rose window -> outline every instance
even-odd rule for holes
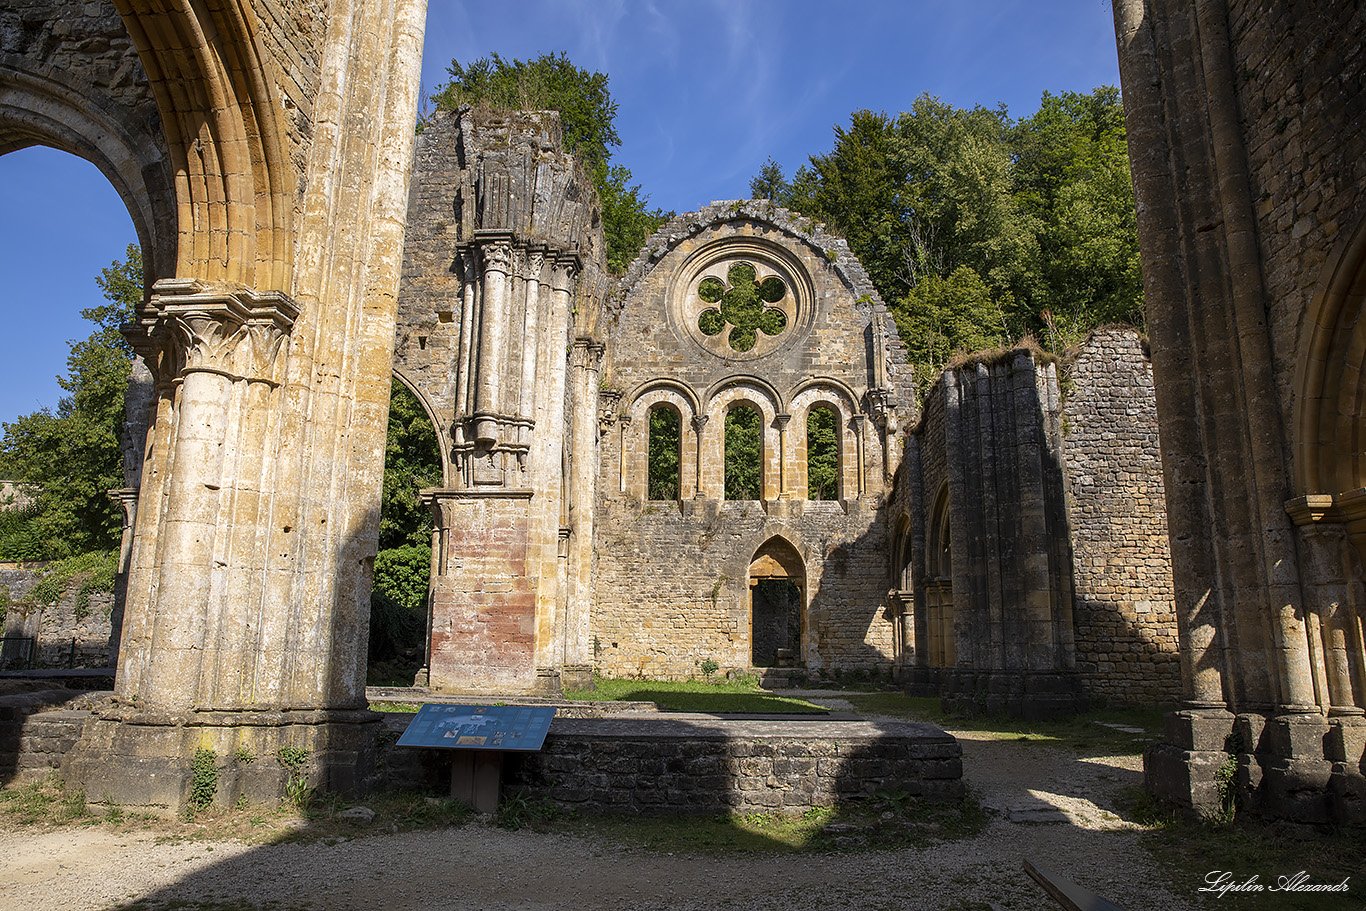
[[[746,352],[755,347],[758,331],[772,337],[781,333],[787,325],[787,317],[783,310],[770,305],[780,303],[788,294],[788,287],[781,277],[770,276],[758,282],[756,268],[750,262],[734,262],[726,272],[726,281],[711,275],[705,276],[697,286],[698,297],[705,303],[715,305],[701,312],[697,326],[705,336],[717,336],[730,327],[726,342],[736,352]]]

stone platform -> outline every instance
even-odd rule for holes
[[[885,792],[901,792],[927,801],[954,802],[964,797],[960,746],[955,739],[933,724],[866,721],[849,716],[751,716],[619,711],[605,718],[555,718],[542,752],[504,755],[504,790],[587,814],[661,815],[775,812],[797,814],[813,807],[827,807]],[[390,744],[382,755],[393,784],[439,787],[449,779],[450,751],[399,748]],[[386,714],[386,729],[401,734],[413,716],[405,714]]]
[[[879,792],[904,793],[927,801],[954,802],[963,798],[961,751],[957,741],[935,725],[905,722],[869,722],[842,711],[813,715],[744,715],[658,712],[652,704],[572,703],[555,707],[573,718],[558,714],[540,753],[506,753],[503,768],[504,792],[539,799],[585,814],[663,815],[773,812],[792,813],[859,800]],[[92,710],[105,694],[51,690],[0,697],[0,785],[35,779],[54,773],[66,778],[75,750],[94,718]],[[450,784],[451,750],[397,748],[396,741],[415,715],[383,712],[377,775],[357,784],[367,791],[410,786],[445,791]],[[409,692],[408,699],[480,702],[452,697],[418,697]],[[231,803],[230,788],[221,788],[218,799]],[[224,768],[225,780],[232,778],[232,768]],[[378,691],[370,698],[389,702]]]

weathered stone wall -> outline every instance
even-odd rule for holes
[[[593,532],[592,499],[600,342],[593,335],[603,287],[601,217],[596,193],[582,164],[565,152],[557,113],[511,112],[477,108],[438,114],[426,123],[417,143],[395,349],[395,374],[416,393],[433,420],[443,458],[443,484],[429,494],[437,521],[427,677],[433,687],[464,692],[554,692],[563,673],[577,675],[576,686],[588,683],[588,564]]]
[[[688,676],[707,658],[727,669],[752,666],[751,565],[766,544],[796,556],[784,572],[803,594],[801,652],[795,662],[812,670],[888,668],[893,660],[893,624],[886,614],[890,571],[884,505],[890,486],[889,455],[899,450],[898,416],[914,410],[904,352],[889,315],[843,240],[764,201],[720,202],[662,226],[627,273],[621,304],[604,314],[609,344],[604,358],[592,632],[596,666],[607,675]],[[727,410],[738,404],[755,408],[761,419],[761,490],[754,501],[726,501],[724,436]],[[647,502],[650,410],[661,405],[678,412],[680,427],[679,500]],[[809,411],[819,404],[836,414],[839,490],[835,501],[808,501],[806,430]],[[750,328],[748,343],[733,342],[745,328],[726,317],[710,328],[700,314],[728,311],[702,289],[714,282],[716,298],[750,281],[765,289],[761,307],[784,314],[778,330]]]
[[[1062,492],[1060,399],[1054,364],[1037,363],[1032,351],[1019,349],[945,369],[930,395],[916,430],[919,471],[904,472],[903,482],[920,489],[906,500],[923,504],[909,521],[925,529],[923,573],[915,582],[914,664],[921,669],[910,681],[941,682],[947,705],[1042,717],[1076,709],[1081,699],[1075,669],[1070,543]]]
[[[7,637],[33,637],[35,641],[32,666],[36,668],[105,667],[110,665],[111,615],[115,599],[112,593],[94,592],[81,599],[81,580],[73,580],[57,602],[45,607],[27,602],[26,597],[43,575],[43,565],[0,564],[0,599],[7,600],[8,608],[3,626],[3,635]],[[0,668],[15,669],[24,667],[26,646],[16,642],[6,642],[0,656]]]
[[[20,784],[39,781],[61,770],[63,761],[77,743],[91,714],[87,708],[59,708],[55,710],[40,701],[20,696],[0,697],[0,785]],[[66,694],[72,697],[67,704],[88,706],[89,700],[74,694]],[[39,696],[60,696],[51,692]]]
[[[125,109],[127,115],[150,125],[160,124],[160,120],[145,72],[126,28],[110,0],[8,0],[0,14],[0,55],[20,56],[94,87]],[[0,153],[10,150],[0,146]]]
[[[1362,563],[1366,548],[1366,463],[1360,447],[1366,340],[1366,214],[1362,207],[1366,129],[1366,12],[1359,3],[1290,0],[1190,4],[1160,0],[1116,0],[1114,5],[1161,434],[1185,710],[1168,718],[1164,743],[1147,751],[1144,772],[1153,791],[1188,807],[1215,811],[1230,733],[1237,733],[1241,805],[1263,813],[1314,822],[1360,820],[1366,810],[1366,780],[1362,775],[1366,665],[1358,606],[1366,600]]]
[[[1180,696],[1180,677],[1163,484],[1151,366],[1139,336],[1131,329],[1105,328],[1092,333],[1069,360],[1067,393],[1063,402],[1064,468],[1073,556],[1077,668],[1090,694],[1116,703],[1175,703]]]
[[[1255,211],[1269,309],[1267,323],[1282,415],[1287,427],[1293,426],[1296,363],[1308,325],[1304,320],[1335,248],[1364,225],[1366,185],[1366,67],[1360,43],[1366,32],[1366,8],[1357,2],[1266,1],[1230,3],[1229,20],[1233,73],[1249,170],[1251,198]]]
[[[801,584],[807,599],[801,664],[813,671],[888,669],[892,661],[892,626],[884,616],[887,587],[887,536],[880,510],[869,514],[856,502],[776,501],[771,515],[759,502],[647,502],[619,500],[601,503],[595,569],[597,600],[592,623],[595,668],[607,676],[686,677],[699,674],[699,663],[711,658],[725,670],[751,668],[750,563],[755,552],[775,535],[800,545],[807,575]]]
[[[887,792],[900,792],[928,802],[956,802],[964,796],[960,746],[940,729],[930,724],[809,721],[757,722],[703,720],[699,718],[555,718],[541,752],[505,755],[504,790],[587,814],[676,815],[771,813],[797,814],[814,807],[830,807]],[[449,752],[389,747],[386,757],[388,785],[449,787]],[[390,731],[402,731],[413,716],[388,715],[385,722]]]

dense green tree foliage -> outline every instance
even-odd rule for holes
[[[417,398],[398,379],[392,379],[380,518],[379,547],[381,551],[410,545],[429,549],[433,522],[430,512],[419,500],[419,491],[424,488],[439,487],[442,482],[441,459],[435,430]]]
[[[371,661],[384,663],[378,680],[385,683],[406,682],[420,663],[426,623],[426,602],[430,575],[432,518],[429,510],[420,503],[420,489],[440,486],[442,482],[441,459],[436,431],[417,398],[397,378],[392,380],[380,517],[379,548],[375,561],[371,600],[370,653]]]
[[[761,500],[762,464],[762,424],[758,410],[746,405],[736,405],[726,413],[724,428],[725,459],[724,464],[724,490],[726,500]]]
[[[131,354],[117,327],[131,319],[143,292],[141,255],[138,246],[129,244],[124,260],[114,262],[95,279],[108,303],[81,310],[81,316],[95,324],[96,330],[86,339],[72,342],[65,375],[57,379],[65,393],[55,409],[45,408],[0,425],[0,477],[23,482],[34,500],[28,510],[0,514],[0,559],[47,560],[117,548],[122,526],[121,509],[108,498],[107,491],[124,486],[120,441]]]
[[[829,407],[817,406],[809,410],[807,420],[807,460],[808,500],[833,500],[839,497],[839,454],[836,433],[836,415]]]
[[[677,500],[680,495],[681,419],[677,410],[667,406],[655,406],[650,412],[648,449],[648,500]]]
[[[789,182],[771,159],[751,182],[751,193],[827,223],[846,237],[893,313],[922,383],[930,380],[955,352],[1005,344],[1031,332],[1056,351],[1074,342],[1092,328],[1108,322],[1140,322],[1141,291],[1132,191],[1118,91],[1105,87],[1088,94],[1045,95],[1037,114],[1014,123],[1003,109],[958,109],[925,95],[897,117],[866,111],[854,112],[848,128],[836,128],[834,148],[798,169]]]
[[[607,76],[576,67],[563,52],[526,61],[506,59],[495,53],[464,66],[454,59],[448,69],[451,80],[436,89],[431,99],[439,110],[453,110],[462,105],[485,105],[499,109],[552,110],[560,113],[562,131],[568,150],[579,156],[591,175],[600,198],[609,270],[622,274],[653,231],[672,214],[648,207],[648,201],[625,166],[611,164],[612,150],[622,143],[614,125],[618,105],[610,96]]]

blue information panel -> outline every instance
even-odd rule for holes
[[[398,746],[414,747],[518,751],[536,751],[541,749],[555,711],[555,707],[535,706],[494,706],[439,704],[424,704],[398,741]]]

